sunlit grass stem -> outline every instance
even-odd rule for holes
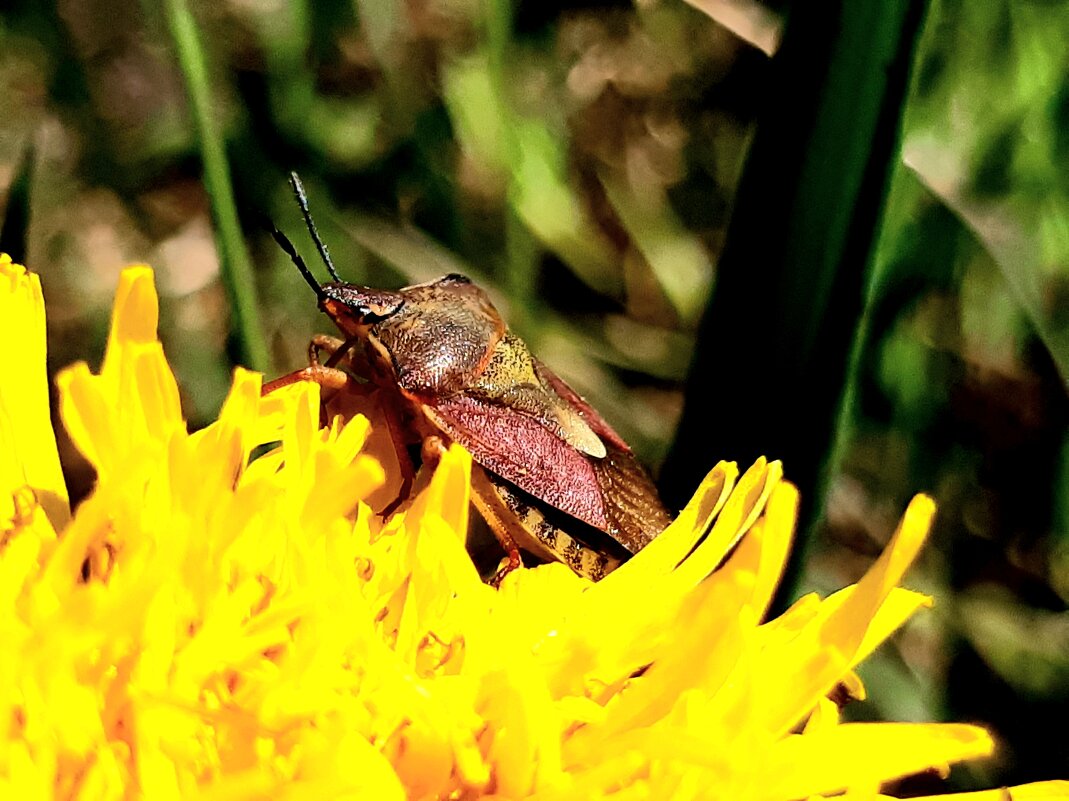
[[[210,198],[220,256],[221,272],[234,318],[232,329],[237,340],[239,359],[253,369],[264,372],[269,366],[269,357],[265,346],[254,277],[238,218],[223,141],[211,111],[211,96],[205,59],[195,21],[185,0],[165,0],[164,6],[167,23],[186,85],[203,163],[205,185]]]

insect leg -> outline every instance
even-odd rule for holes
[[[353,336],[346,340],[323,334],[316,334],[310,341],[308,351],[309,365],[321,365],[320,357],[323,353],[327,354],[327,358],[323,366],[330,368],[338,367],[344,363],[344,367],[359,376],[366,376],[370,374],[370,368],[366,356],[361,348],[356,348],[362,341],[360,336]]]
[[[517,539],[525,539],[522,527],[518,525],[515,517],[502,501],[485,471],[477,465],[473,464],[471,478],[472,502],[507,554],[489,581],[492,586],[498,586],[507,574],[523,565]]]
[[[323,366],[330,367],[335,367],[343,362],[358,375],[368,375],[367,360],[362,350],[353,349],[363,341],[361,335],[355,335],[345,340],[327,335],[320,334],[313,337],[309,346],[309,360],[311,364],[318,364],[320,353],[328,353],[328,358]]]
[[[406,439],[404,434],[405,428],[394,405],[387,403],[380,403],[385,425],[393,445],[396,454],[401,475],[401,485],[396,498],[379,512],[380,516],[385,518],[393,514],[402,503],[411,496],[415,473],[415,468],[408,451]],[[436,454],[431,464],[437,461]],[[428,464],[425,458],[424,464]]]
[[[309,343],[308,352],[309,365],[320,365],[319,354],[325,351],[328,355],[328,366],[333,366],[329,362],[345,345],[345,341],[339,338],[324,334],[315,334]]]
[[[336,366],[348,356],[352,356],[352,348],[359,341],[355,337],[345,340],[322,334],[317,334],[311,339],[308,350],[309,366],[269,382],[263,386],[261,392],[262,396],[300,381],[314,381],[324,389],[338,391],[345,388],[356,389],[357,385],[347,373]],[[349,357],[346,365],[359,371],[360,361]],[[321,426],[326,424],[325,403],[321,411]],[[325,364],[320,363],[320,352],[328,353],[328,358]]]
[[[353,379],[345,372],[332,367],[325,367],[318,364],[314,364],[300,370],[295,371],[266,383],[262,386],[261,395],[263,396],[287,386],[303,381],[312,381],[327,389],[338,390],[345,388]]]

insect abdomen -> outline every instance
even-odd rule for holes
[[[542,559],[561,561],[578,574],[596,582],[616,568],[626,559],[626,553],[604,533],[571,518],[567,522],[569,529],[581,528],[600,543],[598,547],[592,547],[568,533],[554,518],[567,517],[558,511],[546,508],[529,495],[503,479],[477,467],[472,476],[473,499],[480,512],[490,525],[505,529],[521,548]]]

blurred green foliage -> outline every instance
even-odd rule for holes
[[[888,515],[912,492],[926,487],[939,501],[940,516],[923,581],[938,602],[927,638],[931,662],[922,670],[907,660],[876,669],[899,674],[904,692],[873,700],[896,718],[919,696],[951,718],[993,721],[1004,743],[1003,763],[991,769],[994,779],[1064,773],[1069,753],[1064,737],[1050,737],[1069,711],[1069,519],[1066,515],[1069,326],[1066,284],[1069,262],[1069,196],[1064,171],[1069,89],[1069,11],[1062,4],[1037,2],[976,4],[942,0],[935,3],[922,40],[913,93],[907,106],[902,162],[895,176],[869,300],[869,314],[844,425],[841,462],[831,489],[826,549],[809,574],[820,585],[821,561],[842,565],[838,543],[869,540],[872,519]]]
[[[134,260],[154,264],[162,296],[161,332],[193,426],[213,416],[249,335],[238,341],[223,285],[203,155],[208,136],[224,151],[268,352],[277,373],[302,365],[309,335],[326,327],[303,283],[261,227],[264,216],[275,221],[309,258],[313,252],[285,182],[289,169],[301,172],[321,231],[346,279],[389,287],[459,270],[486,285],[533,348],[610,419],[650,464],[661,463],[673,435],[701,314],[715,276],[753,126],[775,89],[770,62],[783,17],[808,14],[807,4],[658,0],[511,4],[502,0],[330,0],[314,3],[243,0],[191,4],[207,80],[207,135],[189,100],[189,62],[180,58],[164,4],[126,0],[12,0],[0,12],[0,186],[3,190],[2,240],[43,276],[50,317],[50,366],[100,358],[117,271]],[[830,464],[824,520],[815,531],[802,587],[829,590],[855,579],[886,540],[910,493],[931,490],[941,507],[938,529],[914,585],[937,596],[938,606],[867,667],[873,700],[849,707],[855,715],[984,721],[1003,739],[1006,756],[982,779],[989,785],[1064,775],[1069,749],[1058,732],[1069,708],[1069,441],[1066,430],[1069,359],[1069,50],[1069,8],[1048,0],[934,1],[925,26],[888,205],[835,447],[823,444]],[[62,452],[74,495],[85,494],[92,478],[68,444]],[[733,420],[708,420],[708,460],[737,457],[717,445]],[[718,375],[721,393],[746,393],[729,375]],[[741,331],[720,347],[744,350],[750,340]],[[778,318],[751,321],[776,335]]]

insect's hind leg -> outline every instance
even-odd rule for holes
[[[523,566],[518,539],[522,537],[522,531],[499,496],[495,491],[491,480],[482,468],[473,464],[471,476],[471,501],[507,555],[502,559],[495,572],[488,581],[491,586],[498,587],[508,574]]]

